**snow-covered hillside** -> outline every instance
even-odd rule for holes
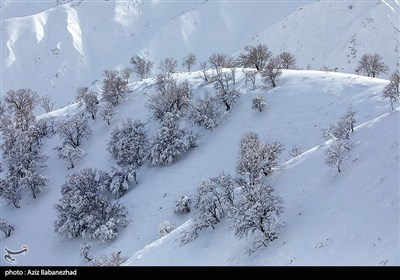
[[[9,238],[1,239],[1,247],[20,248],[23,243],[29,245],[29,254],[18,257],[18,265],[85,265],[79,255],[79,246],[87,241],[93,245],[93,255],[121,251],[125,255],[132,256],[126,265],[189,265],[252,265],[256,264],[269,265],[345,264],[364,265],[399,265],[399,142],[398,135],[399,119],[398,110],[391,113],[389,102],[380,97],[387,80],[340,73],[285,70],[275,89],[262,88],[261,78],[257,79],[257,90],[252,90],[250,84],[245,85],[242,72],[238,70],[235,88],[243,94],[226,120],[211,132],[194,126],[194,130],[202,134],[202,143],[170,167],[144,167],[140,169],[139,183],[118,200],[128,207],[130,224],[119,232],[116,240],[108,243],[77,238],[68,239],[54,233],[55,212],[53,206],[61,198],[60,190],[66,175],[88,167],[108,170],[116,164],[105,148],[113,128],[127,118],[147,120],[148,135],[152,138],[158,127],[157,122],[149,120],[149,112],[145,106],[149,97],[156,89],[154,78],[132,83],[133,90],[116,109],[117,113],[110,126],[99,118],[91,122],[94,134],[81,145],[88,155],[72,169],[67,170],[67,163],[57,158],[53,148],[61,143],[56,135],[45,141],[44,152],[50,157],[42,174],[49,178],[49,184],[37,199],[25,198],[20,209],[1,202],[2,215],[15,225],[16,230]],[[159,224],[164,220],[172,221],[182,228],[192,214],[174,214],[175,200],[183,194],[191,197],[202,179],[218,175],[222,171],[235,175],[240,139],[248,131],[258,132],[263,141],[280,141],[286,149],[281,158],[282,169],[267,180],[284,199],[286,227],[272,244],[249,257],[245,252],[251,240],[236,241],[226,222],[217,225],[216,230],[204,230],[198,239],[182,247],[176,239],[181,234],[179,229],[159,240],[157,230]],[[322,138],[322,131],[337,120],[350,104],[354,107],[358,126],[353,136],[355,143],[349,163],[340,173],[324,164],[324,155],[327,145]],[[194,99],[207,91],[216,94],[212,84],[204,86],[199,72],[174,74],[179,82],[188,81],[192,84]],[[251,110],[252,98],[256,94],[264,96],[268,104],[264,112]],[[73,105],[49,114],[61,119],[78,113],[81,109]],[[304,153],[293,159],[288,153],[295,143]]]
[[[398,1],[262,1],[141,1],[137,0],[117,1],[15,1],[2,1],[2,26],[1,53],[2,93],[17,88],[30,87],[40,95],[52,95],[58,109],[72,101],[77,87],[94,85],[105,69],[129,66],[130,58],[137,53],[155,62],[154,74],[158,72],[158,64],[164,57],[173,57],[179,61],[189,52],[196,54],[199,63],[206,60],[213,53],[237,54],[248,44],[264,43],[276,54],[285,51],[293,52],[297,56],[298,65],[304,69],[308,64],[315,69],[326,66],[332,69],[336,67],[342,72],[353,73],[356,63],[364,53],[380,53],[392,72],[399,64],[399,5]]]

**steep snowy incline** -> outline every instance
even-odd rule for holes
[[[113,128],[127,118],[140,119],[146,122],[149,138],[153,137],[159,126],[157,122],[149,120],[149,113],[146,107],[150,95],[156,91],[154,78],[131,84],[134,90],[116,109],[116,115],[111,121],[111,127],[99,117],[94,121],[90,120],[94,134],[82,143],[82,148],[88,155],[72,169],[67,170],[67,163],[57,158],[54,148],[61,144],[57,134],[45,142],[44,151],[49,157],[46,168],[40,173],[49,178],[49,183],[37,199],[25,198],[19,210],[1,200],[2,215],[15,225],[16,229],[12,236],[1,240],[1,247],[20,248],[21,244],[29,244],[29,255],[18,258],[18,265],[85,265],[79,255],[79,246],[87,241],[93,245],[93,255],[107,254],[114,251],[121,251],[125,255],[131,255],[158,239],[157,227],[165,219],[180,225],[190,219],[191,215],[178,215],[174,213],[175,199],[184,194],[191,197],[202,179],[215,176],[223,171],[234,174],[238,156],[239,141],[243,134],[250,131],[258,132],[263,141],[281,141],[285,148],[281,158],[281,163],[293,158],[288,154],[295,143],[303,152],[321,144],[322,131],[337,121],[350,103],[357,112],[357,124],[361,124],[384,114],[390,110],[389,101],[381,99],[381,91],[388,81],[348,74],[314,71],[284,71],[275,89],[262,88],[261,77],[257,78],[257,90],[251,90],[252,85],[245,85],[242,71],[238,69],[235,87],[243,93],[226,120],[212,131],[191,127],[202,134],[202,143],[170,167],[141,167],[138,183],[119,200],[128,208],[130,224],[119,232],[116,241],[107,243],[79,238],[67,239],[54,233],[55,212],[53,206],[60,199],[60,190],[66,176],[87,167],[109,170],[117,165],[107,151],[107,143]],[[282,171],[271,179],[271,183],[285,199],[287,226],[280,239],[258,257],[246,257],[242,253],[248,243],[241,241],[235,243],[223,224],[214,232],[206,231],[199,240],[180,249],[177,242],[169,246],[178,247],[176,258],[169,257],[170,263],[188,264],[188,260],[181,260],[190,249],[201,254],[192,258],[192,264],[210,264],[219,262],[212,255],[222,254],[225,244],[238,244],[221,256],[221,263],[229,264],[276,263],[260,260],[271,250],[278,253],[285,248],[292,248],[296,255],[286,251],[276,262],[293,256],[299,259],[298,254],[306,253],[328,237],[336,245],[319,250],[299,264],[312,263],[329,263],[326,258],[319,261],[318,252],[336,247],[338,260],[348,253],[340,249],[349,244],[339,231],[328,235],[327,230],[335,228],[324,224],[329,218],[336,228],[345,215],[366,205],[362,199],[365,191],[366,201],[377,201],[377,205],[366,211],[377,210],[376,217],[385,214],[388,219],[398,219],[398,189],[391,189],[398,186],[396,167],[398,150],[398,112],[371,126],[361,128],[354,135],[357,144],[352,159],[358,159],[350,164],[337,176],[334,168],[325,167],[323,156],[324,146],[300,159],[305,161]],[[360,264],[380,264],[374,262],[385,255],[391,263],[399,263],[387,247],[398,248],[398,242],[392,238],[394,223],[390,226],[385,225],[388,220],[378,219],[385,226],[372,230],[371,225],[379,226],[378,222],[366,222],[359,211],[349,216],[355,222],[352,228],[350,219],[344,225],[354,234],[362,231],[361,239],[368,243],[365,248],[377,240],[370,240],[372,235],[384,241],[371,257],[367,255],[373,251],[366,249],[366,255],[360,254]],[[213,84],[203,85],[199,72],[174,74],[179,83],[186,80],[193,85],[193,100],[207,92],[215,95]],[[79,113],[81,109],[74,104],[49,114],[60,119]],[[252,99],[256,95],[263,95],[267,102],[266,110],[260,113],[251,109]],[[161,263],[159,258],[143,258],[143,264]],[[323,203],[325,198],[331,205],[335,215],[329,216],[329,209]],[[168,253],[167,246],[160,249],[160,257]],[[291,243],[290,247],[280,247],[283,240]],[[210,251],[208,261],[200,257]],[[214,246],[217,239],[222,247]],[[374,152],[368,150],[375,144]],[[318,212],[325,213],[317,219]],[[357,258],[353,253],[349,258]],[[349,184],[357,185],[351,189]],[[334,239],[337,232],[340,236]]]
[[[271,1],[140,1],[136,0],[118,1],[54,1],[36,6],[25,2],[6,1],[2,10],[2,94],[11,89],[30,87],[40,95],[50,94],[56,103],[57,109],[73,100],[77,88],[96,83],[104,70],[130,66],[130,58],[137,53],[156,62],[152,74],[157,74],[160,61],[166,57],[172,57],[178,60],[181,71],[180,60],[189,52],[193,52],[198,58],[195,69],[213,53],[238,54],[246,44],[266,43],[275,54],[285,51],[292,51],[296,56],[300,67],[305,68],[308,64],[316,70],[324,65],[352,73],[359,58],[365,53],[380,53],[393,72],[399,60],[399,1],[285,1],[281,2]],[[27,13],[16,13],[18,7]],[[55,3],[68,3],[57,7]]]
[[[181,246],[179,240],[184,230],[190,227],[191,220],[169,234],[148,245],[143,249],[135,253],[124,265],[354,265],[391,266],[400,264],[399,244],[399,188],[400,184],[398,171],[400,154],[398,135],[399,115],[398,111],[381,116],[358,127],[354,135],[355,146],[351,159],[343,172],[339,174],[324,164],[324,154],[328,145],[322,144],[290,161],[298,163],[286,167],[268,181],[285,200],[286,213],[283,215],[287,223],[279,238],[266,248],[262,248],[250,256],[245,253],[251,247],[251,239],[237,241],[229,228],[229,223],[225,221],[218,225],[215,230],[208,229],[203,231],[197,239],[188,244]]]

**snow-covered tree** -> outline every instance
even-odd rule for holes
[[[329,129],[325,130],[324,133],[324,138],[325,140],[334,139],[350,139],[350,133],[354,131],[354,125],[356,122],[355,117],[354,117],[356,113],[352,107],[350,106],[345,113],[341,116],[339,122],[333,125],[330,125]]]
[[[188,72],[190,72],[193,65],[195,65],[196,61],[197,60],[195,55],[193,53],[189,53],[188,55],[184,57],[182,62],[182,66],[186,68]]]
[[[217,92],[217,97],[221,103],[225,105],[226,111],[227,112],[228,112],[232,109],[231,108],[241,96],[240,92],[238,90],[234,89],[229,90],[219,89]]]
[[[172,74],[175,73],[178,64],[177,60],[176,60],[172,58],[166,58],[162,61],[161,62],[159,68],[161,70],[161,74],[167,79],[171,79],[172,78]]]
[[[193,210],[194,214],[193,223],[189,230],[185,231],[180,241],[184,244],[189,242],[197,237],[201,230],[210,227],[215,228],[215,225],[222,221],[223,218],[227,215],[234,203],[234,189],[237,184],[236,180],[228,174],[222,173],[217,177],[209,178],[202,181],[200,185],[196,190],[194,198],[194,206]]]
[[[158,233],[160,238],[168,234],[173,231],[176,227],[176,225],[172,222],[168,220],[164,220],[158,227]]]
[[[101,117],[102,117],[105,122],[106,120],[109,126],[111,118],[115,115],[114,107],[111,103],[107,102],[105,102],[101,107],[99,112]]]
[[[263,153],[264,145],[260,140],[258,134],[250,132],[242,136],[240,144],[240,156],[238,164],[236,169],[238,174],[246,178],[247,182],[253,184],[261,179],[263,175]]]
[[[279,59],[280,58],[274,57],[268,63],[265,68],[261,71],[261,75],[264,79],[265,83],[272,87],[276,87],[278,78],[282,73],[282,72]]]
[[[168,80],[165,84],[162,90],[150,96],[147,106],[149,108],[154,119],[161,121],[163,120],[166,113],[171,113],[179,117],[185,114],[185,113],[190,106],[192,95],[192,90],[188,82],[184,82],[180,84],[177,84],[176,80]]]
[[[115,198],[120,198],[125,192],[129,190],[130,184],[134,179],[137,184],[136,178],[137,174],[137,169],[130,166],[120,170],[113,168],[110,173],[103,173],[101,179],[102,180],[101,184],[106,186],[104,189],[109,191]]]
[[[381,74],[382,73],[387,73],[388,69],[387,65],[384,64],[382,60],[382,56],[376,53],[372,54],[365,54],[363,55],[358,63],[357,67],[354,71],[359,74],[364,74],[368,76],[369,77],[375,77]]]
[[[68,144],[74,148],[79,147],[83,139],[87,139],[92,133],[89,125],[87,120],[81,116],[76,116],[71,119],[69,119],[62,121],[58,124],[57,132],[59,136],[62,141],[63,146]]]
[[[7,180],[0,179],[0,197],[1,197],[13,204],[16,208],[20,208],[21,192],[21,187],[19,182],[18,177],[12,176],[8,176]]]
[[[193,142],[197,137],[192,133],[180,128],[175,118],[177,118],[171,113],[166,113],[165,117],[157,134],[150,142],[150,147],[148,156],[151,165],[170,165],[183,155],[187,150],[193,146]]]
[[[23,190],[29,190],[34,198],[39,194],[41,190],[47,183],[47,179],[44,177],[37,174],[38,169],[42,167],[47,158],[41,151],[41,146],[36,134],[31,126],[29,130],[22,130],[22,128],[17,128],[11,124],[12,125],[4,125],[1,129],[1,141],[0,146],[3,151],[3,157],[7,165],[7,174],[6,179],[1,181],[0,190],[0,196],[13,203],[15,207],[20,208],[19,202]]]
[[[275,194],[273,189],[259,182],[244,189],[244,193],[237,206],[233,207],[232,227],[233,227],[235,234],[239,239],[250,235],[254,236],[253,247],[249,252],[253,252],[262,246],[266,246],[278,237],[278,232],[284,225],[281,215],[284,211],[283,202],[282,198]]]
[[[257,110],[261,113],[267,104],[263,96],[257,95],[258,96],[254,96],[252,100],[252,109]]]
[[[190,212],[191,208],[191,201],[189,197],[185,195],[181,195],[176,201],[175,209],[175,213],[186,213]]]
[[[141,57],[137,55],[131,58],[130,63],[134,65],[133,71],[137,74],[141,81],[142,80],[148,78],[149,74],[150,74],[152,69],[154,65],[154,63]]]
[[[98,238],[103,241],[108,241],[116,238],[119,226],[125,227],[128,223],[126,216],[127,213],[124,205],[117,203],[111,203],[102,190],[100,182],[99,173],[93,169],[87,168],[73,174],[67,176],[66,180],[61,190],[62,197],[55,206],[57,214],[57,219],[55,223],[55,232],[59,234],[71,238],[80,236],[88,238]]]
[[[99,102],[98,95],[94,92],[85,87],[78,89],[76,98],[80,105],[84,103],[85,105],[85,109],[91,116],[94,121],[98,111],[98,106]]]
[[[245,83],[247,86],[247,82],[251,82],[253,86],[252,89],[254,90],[256,87],[256,76],[258,72],[259,71],[253,70],[242,70],[245,76]]]
[[[255,46],[247,46],[244,48],[245,52],[241,54],[240,55],[238,60],[239,64],[243,67],[247,67],[256,68],[258,71],[263,69],[266,63],[271,56],[271,52],[269,51],[267,46],[263,44],[259,44]]]
[[[2,218],[0,218],[0,230],[5,234],[6,238],[10,236],[15,229],[14,225],[10,224],[6,219]]]
[[[197,104],[190,110],[188,115],[188,119],[195,124],[203,127],[209,130],[213,130],[217,126],[218,126],[222,118],[223,114],[223,108],[222,111],[219,104],[219,100],[215,97],[211,96],[207,93],[206,93],[203,98],[197,98]]]
[[[35,120],[35,117],[33,113],[34,110],[39,101],[38,95],[30,89],[26,88],[27,89],[9,90],[4,97],[5,104],[8,110],[14,119],[14,123],[15,127],[24,131],[28,130],[28,129]]]
[[[339,140],[334,140],[330,147],[326,150],[325,155],[326,156],[325,161],[328,166],[332,166],[337,168],[338,172],[341,172],[341,167],[346,163],[349,158],[349,153],[351,149],[352,149],[354,145],[352,141],[347,139],[337,139]]]
[[[296,60],[295,55],[289,52],[282,52],[279,56],[280,63],[279,63],[282,69],[296,69]]]
[[[394,109],[394,103],[399,101],[400,99],[400,72],[397,70],[391,74],[390,80],[389,84],[386,85],[383,91],[383,98],[386,98],[390,100],[391,108],[392,112]]]
[[[128,93],[132,91],[128,84],[128,81],[124,77],[122,73],[114,70],[105,70],[103,76],[103,82],[102,87],[103,97],[105,101],[110,103],[114,106],[118,105],[123,98]]]
[[[145,128],[145,124],[138,120],[133,121],[130,119],[125,120],[121,126],[117,126],[112,132],[110,141],[108,143],[108,150],[111,154],[113,158],[117,161],[117,164],[124,168],[129,168],[137,170],[141,167],[144,161],[147,154],[148,144]]]
[[[268,176],[278,165],[278,158],[283,149],[282,144],[278,142],[268,143],[262,143],[259,138],[258,134],[253,132],[249,132],[242,137],[240,144],[240,156],[238,164],[236,169],[239,175],[243,176],[250,185],[254,185],[255,183],[260,181],[263,176]]]
[[[81,160],[86,154],[83,150],[78,147],[74,147],[67,143],[61,147],[57,147],[58,153],[57,152],[58,158],[66,160],[69,164],[70,166],[66,168],[71,169],[75,167],[75,163]]]

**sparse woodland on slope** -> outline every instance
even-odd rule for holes
[[[178,49],[182,52],[175,58],[166,51],[151,55],[139,51],[123,62],[118,54],[113,65],[109,56],[95,66],[108,66],[92,85],[87,74],[78,77],[66,64],[62,84],[53,78],[39,88],[35,78],[30,86],[18,82],[15,65],[21,63],[15,44],[21,37],[16,35],[7,40],[8,56],[5,71],[19,87],[6,88],[0,103],[1,169],[0,190],[2,213],[0,224],[3,233],[2,246],[19,247],[22,242],[29,245],[29,255],[17,259],[19,264],[34,265],[153,265],[210,265],[214,264],[233,265],[296,265],[319,264],[399,265],[398,244],[398,187],[399,141],[398,136],[399,74],[398,65],[384,59],[398,54],[366,52],[353,64],[352,74],[334,73],[340,68],[324,65],[321,71],[311,70],[314,60],[299,50],[275,52],[265,42],[226,48],[230,52],[200,53],[186,51],[187,46]],[[22,19],[36,22],[34,34],[54,38],[38,27],[54,13],[66,12],[74,48],[65,58],[78,51],[83,61],[91,59],[84,46],[86,33],[74,25],[88,3],[71,1]],[[385,6],[390,18],[399,8],[397,2],[382,2],[374,6],[331,4],[332,11],[347,9],[351,13],[368,8],[378,21]],[[68,83],[70,105],[54,111],[54,104],[60,104],[55,89]],[[129,15],[145,7],[156,13],[158,9],[130,0],[131,7],[110,1]],[[300,12],[320,11],[323,4],[311,3],[285,17],[287,23]],[[183,15],[195,14],[212,4],[185,3]],[[235,10],[234,4],[220,4],[220,10]],[[14,18],[3,19],[9,34]],[[128,17],[117,18],[120,23],[135,25]],[[36,64],[53,68],[49,57],[43,65],[39,57]],[[61,40],[54,55],[58,56],[64,49]],[[97,9],[100,19],[108,10]],[[17,34],[23,30],[17,24],[13,29]],[[15,4],[8,4],[8,10],[11,15]],[[359,24],[357,16],[351,26]],[[46,113],[39,116],[40,106]],[[163,54],[164,59],[153,60]],[[386,81],[377,77],[390,77]]]

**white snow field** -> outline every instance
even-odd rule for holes
[[[382,90],[388,83],[389,74],[400,67],[400,1],[216,1],[64,0],[42,1],[1,0],[1,70],[0,93],[2,97],[8,90],[28,87],[42,96],[49,95],[55,103],[55,110],[47,114],[41,108],[37,109],[38,119],[53,116],[60,120],[79,114],[84,109],[74,102],[77,88],[87,86],[100,94],[103,70],[130,67],[130,58],[137,54],[156,62],[151,77],[140,82],[133,74],[129,82],[133,90],[115,109],[116,113],[109,125],[98,116],[95,120],[88,120],[94,133],[80,145],[87,155],[72,169],[67,169],[68,163],[58,158],[54,148],[62,143],[57,134],[44,140],[43,151],[49,158],[39,173],[50,181],[36,199],[25,193],[19,209],[0,198],[0,215],[15,226],[15,231],[7,239],[1,232],[0,249],[20,249],[22,245],[29,245],[29,254],[17,257],[17,265],[88,265],[80,256],[80,244],[91,243],[94,256],[120,251],[129,258],[123,265],[392,265],[400,266],[400,213],[399,200],[400,178],[400,132],[399,103],[392,112],[389,101],[382,99]],[[193,87],[193,102],[206,93],[217,94],[213,84],[204,84],[198,65],[214,53],[223,53],[238,56],[245,46],[264,43],[275,55],[287,50],[295,55],[299,69],[311,68],[316,70],[284,70],[275,88],[266,87],[258,74],[255,91],[249,82],[246,86],[242,69],[237,69],[235,89],[240,91],[241,97],[221,124],[211,131],[192,125],[184,117],[180,124],[201,134],[201,144],[168,167],[149,167],[147,162],[140,168],[139,181],[118,200],[127,206],[129,225],[119,231],[116,240],[109,242],[79,238],[69,239],[54,232],[55,213],[54,206],[61,197],[60,191],[66,176],[88,167],[109,171],[118,165],[107,150],[107,143],[114,128],[128,118],[145,121],[148,138],[152,138],[159,128],[159,123],[151,119],[147,105],[149,96],[157,91],[155,75],[159,73],[159,62],[167,56],[178,60],[178,72],[172,75],[179,83],[186,81]],[[193,196],[202,179],[216,176],[223,171],[235,176],[241,136],[250,131],[258,133],[262,141],[280,141],[285,148],[279,160],[280,169],[264,180],[284,199],[286,225],[271,244],[249,256],[246,252],[251,246],[252,238],[236,239],[227,220],[201,232],[197,239],[183,246],[178,242],[183,230],[189,226],[194,213],[174,214],[175,200],[182,195]],[[337,122],[350,104],[356,111],[356,130],[351,136],[355,144],[349,160],[340,173],[325,164],[325,152],[331,143],[322,139],[323,130]],[[354,75],[354,69],[364,53],[379,53],[391,71],[377,78]],[[180,62],[190,51],[198,57],[192,73],[185,72]],[[166,219],[178,225],[177,229],[162,238],[158,237],[158,227]],[[252,110],[252,97],[262,95],[268,104],[263,112]],[[302,153],[294,159],[290,154],[293,145],[300,146]],[[338,72],[318,71],[323,65]],[[10,265],[1,258],[0,266]]]
[[[169,167],[141,167],[138,183],[119,200],[127,206],[131,223],[119,232],[116,240],[108,243],[80,238],[68,239],[54,233],[55,212],[52,206],[58,201],[65,176],[86,167],[108,170],[116,164],[105,148],[113,127],[128,117],[148,121],[147,127],[150,138],[159,126],[155,121],[149,121],[149,113],[145,105],[150,94],[155,91],[154,78],[132,84],[134,91],[116,108],[117,113],[110,126],[99,118],[93,121],[93,135],[81,145],[88,155],[72,169],[67,170],[67,163],[57,158],[53,148],[61,143],[56,135],[46,141],[45,153],[50,157],[42,173],[51,181],[37,199],[25,198],[20,209],[2,202],[2,215],[17,226],[10,238],[1,239],[1,247],[18,248],[23,244],[29,245],[29,254],[18,258],[18,265],[86,265],[79,255],[79,246],[87,241],[93,245],[93,256],[120,250],[126,256],[134,255],[125,263],[129,265],[263,265],[399,265],[399,111],[390,112],[389,102],[380,97],[387,80],[330,72],[285,70],[275,89],[264,88],[259,76],[256,91],[244,83],[244,76],[239,69],[236,86],[243,94],[226,120],[212,131],[193,127],[202,134],[202,144]],[[266,180],[284,198],[286,226],[272,244],[250,256],[245,253],[252,239],[236,241],[226,222],[217,225],[216,230],[204,230],[198,239],[182,247],[177,240],[185,223],[191,219],[191,214],[178,215],[174,213],[175,201],[182,193],[191,197],[202,179],[218,175],[222,171],[235,175],[240,139],[243,134],[250,131],[258,132],[263,141],[281,141],[286,149],[281,158],[282,169]],[[324,152],[327,146],[322,138],[323,129],[336,122],[350,103],[356,111],[357,128],[352,137],[355,143],[350,160],[341,173],[324,164]],[[173,77],[180,82],[187,80],[192,84],[194,98],[208,92],[214,94],[213,84],[204,86],[198,72],[177,74]],[[165,219],[182,226],[158,241],[157,226]],[[268,105],[262,113],[251,109],[251,98],[257,94],[264,95]],[[75,104],[49,114],[60,118],[79,112]],[[294,159],[288,153],[295,143],[305,152]]]

